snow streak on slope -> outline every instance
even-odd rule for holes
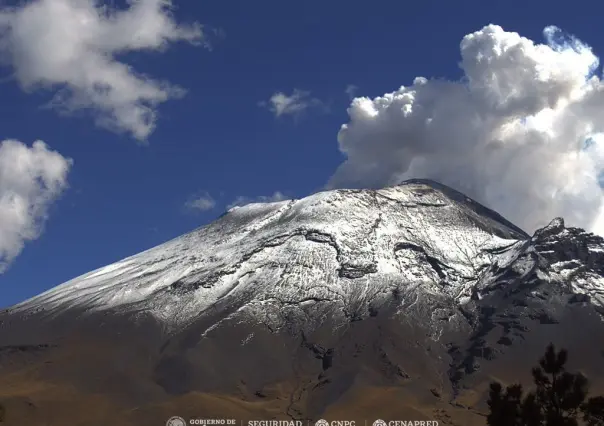
[[[237,312],[245,317],[259,319],[268,324],[279,322],[284,308],[313,306],[317,321],[325,314],[335,313],[346,318],[354,317],[356,309],[397,292],[421,292],[463,302],[472,296],[496,257],[523,246],[529,237],[500,216],[451,189],[427,181],[410,181],[402,185],[380,190],[341,190],[318,193],[303,199],[264,204],[252,204],[232,210],[211,224],[152,249],[72,280],[13,308],[20,312],[45,311],[53,315],[71,308],[89,310],[118,309],[128,311],[147,311],[170,326],[186,324],[216,308]]]
[[[551,295],[552,288],[576,295],[570,299],[576,301],[591,302],[604,317],[604,274],[604,238],[577,228],[565,228],[563,219],[557,217],[547,226],[537,231],[531,239],[518,242],[506,249],[493,251],[493,262],[480,277],[474,289],[474,295],[479,298],[498,289],[505,288],[508,293],[513,291],[518,284],[535,289],[533,293],[544,291]]]

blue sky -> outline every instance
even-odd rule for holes
[[[355,95],[372,98],[396,91],[402,85],[412,85],[416,76],[457,81],[464,75],[459,66],[462,37],[493,23],[542,44],[544,27],[553,24],[591,45],[595,53],[604,51],[600,17],[604,8],[597,3],[515,2],[437,1],[408,2],[310,1],[298,3],[268,0],[256,2],[223,0],[175,1],[174,21],[185,24],[197,21],[205,26],[212,49],[174,42],[165,51],[122,53],[117,58],[142,73],[186,88],[186,96],[159,104],[157,126],[143,144],[127,133],[121,134],[98,126],[87,112],[65,116],[45,106],[57,92],[57,88],[24,91],[13,77],[14,64],[7,60],[2,73],[0,108],[2,139],[16,139],[30,146],[36,140],[42,140],[52,149],[73,160],[67,179],[69,187],[50,206],[41,236],[28,242],[0,278],[0,307],[14,304],[74,277],[146,249],[205,224],[219,216],[235,199],[268,197],[278,192],[295,199],[324,188],[346,157],[338,148],[338,133],[342,125],[350,121],[347,111],[351,100],[345,89],[356,85]],[[269,109],[271,96],[280,92],[290,97],[295,90],[309,92],[305,100],[316,99],[303,113],[277,115]],[[203,211],[185,207],[188,200],[206,193],[215,201],[215,208]]]

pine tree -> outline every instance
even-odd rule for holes
[[[487,425],[492,426],[576,426],[583,424],[590,426],[604,426],[604,397],[600,396],[587,399],[588,391],[588,381],[581,373],[569,373],[565,368],[569,353],[565,350],[556,351],[554,345],[550,344],[547,348],[545,354],[539,361],[539,365],[532,370],[533,379],[537,389],[523,397],[523,388],[520,384],[511,385],[503,389],[502,385],[496,382],[491,383],[488,404],[490,411],[487,417]]]
[[[600,426],[604,425],[604,396],[591,397],[587,402],[582,405],[583,419],[588,426]]]

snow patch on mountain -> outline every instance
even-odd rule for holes
[[[230,210],[213,223],[154,248],[74,279],[12,308],[25,314],[42,311],[53,316],[74,308],[86,311],[116,310],[137,312],[145,311],[171,326],[181,326],[218,309],[232,312],[227,318],[252,318],[272,328],[291,320],[309,321],[308,308],[313,310],[312,320],[319,321],[327,316],[351,320],[367,311],[372,303],[382,303],[396,292],[407,305],[421,294],[447,299],[456,304],[464,303],[501,284],[503,275],[511,273],[517,280],[535,273],[547,280],[568,284],[572,291],[589,293],[595,303],[604,303],[602,271],[593,268],[604,255],[602,241],[591,234],[576,232],[557,222],[542,230],[532,238],[497,214],[451,189],[432,182],[415,180],[380,190],[337,190],[323,192],[298,200],[251,204]],[[576,268],[566,268],[573,261],[580,262]]]

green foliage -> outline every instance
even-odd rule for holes
[[[588,380],[581,374],[567,372],[565,368],[568,356],[566,349],[557,351],[551,343],[547,348],[546,352],[532,372],[536,390],[523,396],[523,389],[521,385],[517,384],[509,386],[504,389],[500,383],[491,383],[488,404],[490,411],[487,417],[487,425],[492,426],[577,426],[581,424],[592,426],[604,426],[604,397],[600,396],[588,398]]]

